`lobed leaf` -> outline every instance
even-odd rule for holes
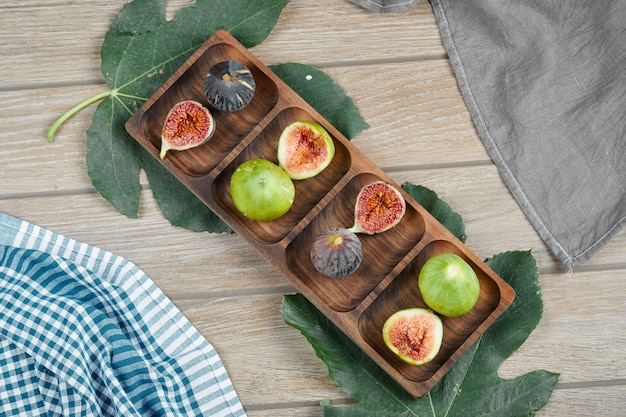
[[[134,0],[124,6],[114,19],[102,45],[102,74],[111,92],[98,95],[105,98],[95,111],[91,126],[87,133],[87,157],[88,174],[97,191],[121,213],[134,219],[139,211],[140,197],[139,170],[145,169],[153,195],[163,214],[174,225],[196,231],[223,232],[232,230],[165,169],[154,162],[124,129],[124,124],[140,105],[155,92],[198,47],[218,29],[227,30],[246,47],[255,46],[266,39],[289,0],[233,0],[226,2],[215,0],[198,0],[180,10],[171,21],[166,21],[164,0]],[[353,137],[368,126],[352,101],[330,77],[307,65],[288,63],[272,67],[280,77],[349,138]],[[58,124],[49,133],[52,138]]]
[[[354,139],[358,133],[370,127],[364,120],[351,98],[346,95],[340,86],[336,85],[330,77],[319,70],[307,65],[295,63],[286,63],[278,65],[271,66],[271,70],[277,75],[316,110],[349,140]]]
[[[87,133],[87,161],[89,177],[99,193],[121,213],[129,217],[136,217],[139,209],[139,169],[143,166],[142,151],[124,128],[124,124],[142,103],[155,92],[196,49],[219,28],[230,32],[247,47],[251,47],[263,41],[271,32],[288,0],[231,0],[227,2],[216,0],[197,0],[190,5],[181,9],[172,21],[166,21],[164,0],[134,0],[124,6],[114,19],[102,45],[101,53],[102,59],[101,70],[106,83],[111,90],[111,94],[99,105],[94,114],[91,127]],[[185,191],[175,183],[173,193],[162,192],[162,188],[155,194],[161,208],[175,207],[176,212],[185,212],[186,216],[177,225],[194,229],[225,230],[223,223],[210,220],[206,222],[198,217],[204,215],[196,198],[189,200],[190,207],[180,207],[172,204],[173,199]],[[149,181],[158,188],[171,180],[162,178],[164,171],[150,168]],[[168,219],[182,219],[175,213],[164,213]],[[187,217],[196,212],[197,219]]]
[[[436,385],[422,399],[413,398],[307,300],[301,294],[285,295],[282,304],[283,321],[301,332],[327,367],[331,379],[357,400],[357,404],[348,406],[333,406],[327,401],[321,401],[325,417],[428,416],[436,417],[501,416],[532,416],[546,404],[558,379],[558,375],[541,369],[506,381],[498,376],[498,368],[524,342],[540,321],[543,310],[543,305],[536,262],[530,252],[512,251],[496,255],[486,263],[515,289],[516,297],[509,307]],[[438,216],[446,227],[464,225],[460,216],[451,215],[448,204],[432,197],[437,195],[425,188],[406,183],[402,187],[429,209],[435,208],[445,214]]]
[[[447,374],[422,398],[416,399],[411,396],[385,373],[348,338],[300,294],[286,295],[283,301],[282,312],[285,322],[300,331],[312,346],[316,354],[325,364],[331,378],[344,390],[358,401],[357,405],[341,406],[324,405],[324,417],[345,416],[355,417],[360,416],[432,416],[463,417],[485,415],[519,417],[532,416],[546,404],[558,379],[558,374],[539,370],[508,380],[501,379],[497,372],[500,365],[520,346],[537,324],[541,315],[542,304],[534,259],[529,252],[507,252],[496,256],[490,262],[491,267],[516,290],[517,296],[512,305],[457,362]]]

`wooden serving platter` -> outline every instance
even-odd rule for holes
[[[514,298],[514,290],[505,282],[307,103],[226,31],[218,31],[199,48],[153,96],[142,105],[126,124],[127,131],[201,200],[284,275],[295,287],[409,393],[416,397],[425,395],[507,307]],[[442,347],[436,358],[426,366],[412,366],[400,360],[386,348],[382,338],[382,324],[396,310],[413,307],[426,307],[417,289],[417,275],[422,265],[432,255],[449,251],[460,256],[476,271],[481,287],[480,297],[475,307],[466,315],[456,318],[443,318],[444,334]],[[230,197],[230,177],[239,164],[249,159],[264,158],[276,163],[278,136],[290,122],[303,119],[315,121],[323,126],[335,141],[336,153],[329,167],[313,178],[295,181],[296,195],[294,204],[285,215],[271,222],[250,221],[236,210]],[[169,151],[164,160],[159,157],[163,122],[172,106],[181,100],[195,100],[208,106],[203,91],[203,80],[210,67],[226,59],[238,60],[252,70],[257,86],[256,93],[248,106],[235,113],[212,112],[216,125],[215,135],[203,145],[184,151]],[[356,197],[361,187],[375,180],[387,181],[401,191],[407,203],[406,214],[400,223],[390,230],[373,236],[360,235],[364,253],[362,264],[354,274],[343,278],[327,278],[315,270],[309,256],[312,243],[319,233],[330,227],[352,227]]]

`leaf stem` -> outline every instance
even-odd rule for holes
[[[78,104],[69,110],[56,120],[50,128],[47,135],[48,140],[51,144],[54,140],[54,136],[58,128],[67,120],[76,113],[86,107],[98,101],[108,97],[115,94],[113,90],[109,90],[98,94]]]

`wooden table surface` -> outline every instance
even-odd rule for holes
[[[80,112],[62,127],[52,145],[45,138],[48,127],[68,108],[106,89],[100,71],[100,47],[110,23],[125,2],[121,0],[1,0],[0,15],[0,210],[79,240],[111,251],[139,264],[218,350],[249,416],[322,416],[319,400],[329,399],[338,404],[352,402],[330,379],[305,338],[282,321],[280,310],[283,294],[295,291],[291,284],[237,235],[196,233],[171,226],[157,209],[142,173],[142,206],[138,220],[125,218],[98,195],[89,181],[85,164],[86,136],[95,106]],[[409,181],[433,189],[465,218],[468,245],[479,257],[486,258],[507,250],[531,250],[538,262],[545,306],[544,317],[529,339],[499,370],[502,377],[513,377],[539,368],[561,373],[560,380],[547,406],[537,414],[543,416],[592,416],[625,415],[623,398],[626,394],[626,322],[623,318],[626,275],[626,233],[621,232],[587,264],[568,274],[547,249],[506,188],[477,135],[454,78],[429,3],[425,0],[407,14],[379,16],[343,0],[292,0],[268,39],[251,51],[268,65],[289,61],[309,64],[324,70],[353,98],[370,127],[352,142],[399,184]],[[168,1],[169,17],[189,1]]]

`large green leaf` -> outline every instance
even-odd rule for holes
[[[354,417],[437,416],[457,417],[488,416],[532,416],[546,404],[558,379],[558,374],[540,370],[506,381],[498,376],[498,367],[524,342],[540,321],[543,311],[543,306],[536,262],[530,252],[516,251],[502,253],[487,260],[487,264],[516,290],[516,297],[511,305],[458,361],[446,375],[421,399],[414,399],[392,379],[355,344],[306,299],[301,294],[285,295],[281,311],[285,322],[299,330],[311,344],[316,354],[325,364],[332,379],[343,389],[357,400],[358,404],[349,406],[332,406],[326,401],[322,401],[325,417]],[[447,227],[464,231],[463,219],[427,188],[407,183],[402,187]]]
[[[96,108],[87,141],[88,149],[87,156],[88,174],[98,192],[123,214],[129,217],[136,217],[139,207],[139,169],[142,165],[141,151],[124,129],[124,125],[133,112],[208,38],[218,29],[228,30],[246,46],[251,47],[263,41],[273,28],[288,0],[231,0],[227,2],[216,0],[198,0],[179,11],[174,19],[166,21],[164,0],[136,0],[127,4],[116,16],[106,36],[101,50],[102,60],[101,68],[105,81],[110,89],[110,95]],[[164,171],[151,170],[147,173],[150,181],[157,182]],[[170,202],[160,202],[161,208],[171,206]],[[186,224],[194,224],[197,228],[197,222],[186,220]],[[166,193],[156,194],[171,199]],[[192,200],[191,204],[197,207],[198,202]],[[178,217],[168,213],[167,218]]]
[[[316,110],[338,130],[349,139],[353,139],[358,133],[370,127],[362,118],[352,99],[346,95],[340,87],[334,84],[331,78],[322,72],[307,65],[294,63],[287,63],[271,66],[272,71],[277,75]]]
[[[282,307],[284,321],[299,330],[311,344],[317,355],[326,365],[330,376],[337,384],[359,402],[354,406],[332,406],[324,401],[324,415],[328,417],[344,416],[349,417],[441,416],[454,417],[489,416],[504,416],[511,417],[532,416],[546,404],[558,379],[558,374],[540,370],[531,372],[513,379],[505,380],[498,376],[498,368],[525,340],[538,323],[542,313],[542,304],[535,260],[529,252],[506,252],[489,260],[489,265],[516,290],[516,298],[509,308],[459,360],[447,374],[423,397],[417,400],[408,394],[308,301],[301,294],[285,295]]]
[[[252,47],[266,39],[289,0],[197,0],[179,11],[171,21],[166,21],[164,2],[157,0],[134,0],[126,5],[115,17],[102,45],[102,73],[110,90],[85,101],[63,115],[50,129],[49,139],[53,140],[54,132],[69,116],[89,104],[102,100],[94,114],[91,126],[87,133],[87,153],[86,160],[89,176],[97,191],[121,213],[129,217],[136,217],[139,209],[140,195],[139,170],[144,169],[156,201],[165,217],[174,225],[197,231],[223,232],[231,229],[165,169],[151,158],[125,131],[124,124],[137,108],[209,37],[218,29],[226,29],[246,47]],[[350,139],[367,127],[354,103],[332,79],[320,71],[307,65],[288,63],[271,67],[281,78]]]

